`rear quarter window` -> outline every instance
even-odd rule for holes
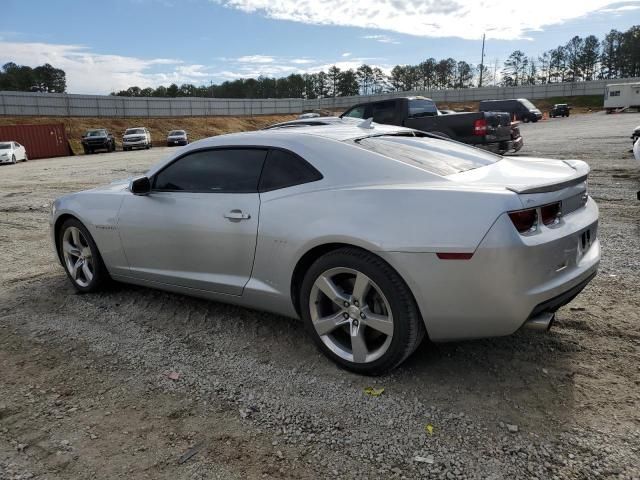
[[[265,163],[260,181],[259,192],[265,192],[316,181],[323,178],[321,174],[316,169],[303,159],[293,153],[281,150],[271,150],[268,155]]]

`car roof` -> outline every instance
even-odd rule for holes
[[[404,133],[413,132],[415,130],[403,127],[374,123],[367,120],[349,118],[345,119],[337,117],[328,117],[332,119],[331,123],[318,125],[306,125],[303,121],[301,126],[297,126],[293,128],[270,128],[256,131],[235,133],[212,137],[206,140],[211,140],[215,139],[217,144],[221,139],[241,139],[246,140],[251,137],[262,143],[272,139],[281,141],[285,137],[304,135],[309,135],[339,141],[344,141],[378,135]]]

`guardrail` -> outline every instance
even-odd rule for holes
[[[45,116],[68,117],[183,117],[206,116],[247,116],[271,114],[293,114],[312,109],[342,109],[364,101],[379,100],[411,95],[421,95],[429,97],[438,102],[466,102],[488,99],[520,98],[537,99],[564,96],[603,95],[606,84],[614,83],[638,82],[639,78],[566,83],[553,83],[541,85],[513,87],[492,87],[438,90],[421,90],[409,92],[395,92],[376,95],[325,98],[312,100],[302,99],[228,99],[193,97],[166,98],[148,97],[126,97],[1,91],[0,96],[0,116]]]

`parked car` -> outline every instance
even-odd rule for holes
[[[80,292],[98,291],[109,279],[194,295],[302,319],[319,348],[337,363],[359,373],[380,374],[400,364],[417,348],[425,334],[434,342],[513,334],[522,327],[545,331],[552,324],[556,310],[573,299],[596,274],[600,257],[597,204],[587,195],[588,164],[578,160],[502,157],[412,129],[343,120],[340,124],[271,129],[212,137],[187,146],[150,169],[144,176],[60,197],[53,203],[50,224],[55,250],[73,286]]]
[[[456,113],[441,115],[434,101],[424,97],[399,97],[393,99],[359,104],[351,108],[340,116],[344,118],[359,118],[363,119],[372,118],[375,123],[403,126],[427,132],[431,132],[443,137],[455,140],[498,153],[505,153],[511,150],[518,150],[522,145],[522,137],[512,140],[511,121],[510,115],[504,113],[486,112]]]
[[[525,98],[518,99],[498,100],[484,100],[479,103],[479,111],[490,112],[508,112],[514,120],[519,120],[525,123],[530,122],[536,122],[542,118],[542,113],[535,105]]]
[[[188,138],[187,134],[185,130],[173,130],[168,133],[167,139],[167,146],[184,145],[188,145]]]
[[[307,112],[300,114],[298,117],[298,119],[305,119],[312,118],[316,118],[322,116],[317,112]]]
[[[550,112],[550,117],[554,118],[557,117],[569,117],[570,115],[570,111],[571,107],[567,104],[554,104],[554,105]]]
[[[99,129],[92,129],[87,131],[82,137],[81,141],[83,148],[85,154],[91,154],[98,150],[104,150],[108,152],[116,151],[116,144],[114,136],[106,129],[101,128]]]
[[[123,136],[123,151],[131,150],[137,148],[143,148],[148,149],[152,147],[152,143],[151,136],[149,130],[145,127],[137,127],[133,128],[128,128],[125,132]]]
[[[28,159],[27,153],[25,147],[17,142],[13,141],[0,141],[0,164],[15,164],[19,161],[27,161]]]

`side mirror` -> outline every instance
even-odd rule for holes
[[[135,195],[147,195],[151,190],[151,182],[149,178],[144,176],[132,180],[130,184],[130,191]]]

